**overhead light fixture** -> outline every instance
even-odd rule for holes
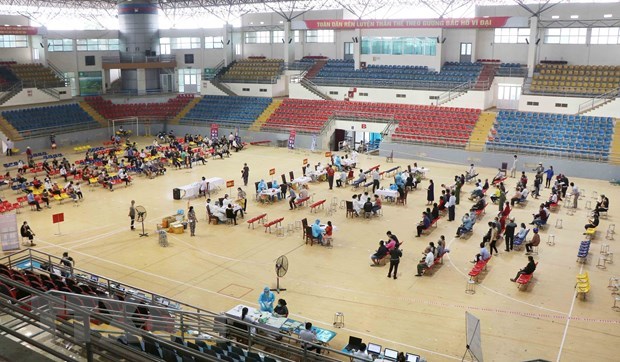
[[[606,18],[610,18],[614,15],[610,14],[604,14],[603,17]]]
[[[261,20],[260,25],[263,25],[264,23],[264,21],[262,21]]]
[[[559,19],[559,16],[558,15],[554,15],[550,17],[553,19]]]
[[[573,19],[578,19],[579,17],[579,15],[571,15],[570,18]]]

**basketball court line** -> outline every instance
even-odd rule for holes
[[[577,295],[577,289],[575,288],[571,305],[566,322],[566,323],[562,338],[557,357],[556,361],[558,362],[561,360],[561,356],[565,342],[568,331],[569,326],[576,299]],[[583,269],[584,265],[582,262],[580,269],[579,274],[583,274]]]

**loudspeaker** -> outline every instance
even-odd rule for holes
[[[174,188],[173,191],[173,199],[175,200],[179,200],[181,199],[181,195],[180,191],[182,191],[178,188]]]

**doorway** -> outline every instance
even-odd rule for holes
[[[353,42],[345,42],[344,45],[344,59],[347,60],[354,59],[354,48],[355,46]]]
[[[460,43],[460,57],[459,61],[462,62],[467,62],[467,63],[471,62],[472,56],[472,43]]]

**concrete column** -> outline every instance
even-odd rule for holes
[[[146,70],[144,69],[137,69],[137,94],[142,95],[146,94]]]
[[[354,37],[357,38],[357,42],[354,42],[354,50],[353,54],[354,60],[354,69],[357,69],[356,70],[360,68],[361,50],[361,44],[362,40],[361,29],[355,29],[355,33]]]
[[[538,35],[538,17],[534,16],[530,18],[530,36],[528,50],[527,59],[528,73],[528,77],[532,78],[535,69],[538,47],[537,43]]]
[[[287,20],[284,24],[284,62],[289,63],[293,63],[295,60],[295,43],[292,41],[288,41],[293,38],[294,33],[291,29],[291,21]]]

